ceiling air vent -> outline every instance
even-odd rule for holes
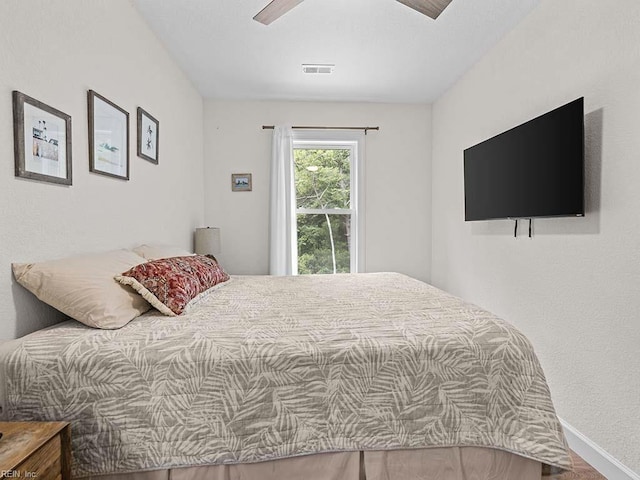
[[[335,65],[331,64],[303,64],[302,66],[304,74],[332,74],[335,68]]]

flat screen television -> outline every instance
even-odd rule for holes
[[[584,215],[584,99],[580,98],[465,150],[464,156],[465,221],[512,218],[523,218]]]

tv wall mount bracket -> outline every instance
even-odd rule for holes
[[[532,239],[532,225],[533,219],[531,218],[521,218],[523,219],[517,218],[513,218],[514,222],[515,222],[514,227],[514,238],[517,238],[518,228],[518,221],[521,220],[527,220],[529,221],[528,232],[528,237]]]

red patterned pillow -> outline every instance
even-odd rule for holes
[[[182,314],[194,299],[200,299],[203,294],[208,293],[212,288],[229,280],[229,276],[215,260],[206,256],[197,255],[190,256],[166,258],[152,261],[135,266],[115,279],[122,284],[131,286],[153,306],[165,315],[173,316]]]

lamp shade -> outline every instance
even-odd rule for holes
[[[195,232],[195,253],[202,255],[210,254],[216,256],[220,254],[221,250],[221,245],[220,228],[205,227],[207,228],[197,228]]]

